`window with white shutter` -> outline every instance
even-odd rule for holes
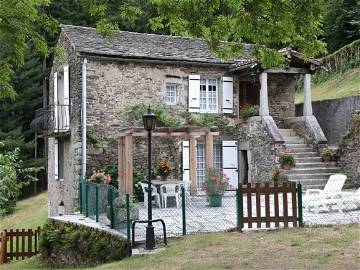
[[[189,75],[189,97],[188,108],[189,112],[199,112],[200,108],[200,75]]]
[[[200,112],[209,113],[214,112],[218,112],[218,83],[217,79],[201,79],[200,82]]]
[[[189,170],[189,141],[183,141],[182,144],[182,158],[183,176],[183,181],[185,182],[184,184],[185,186],[189,186],[190,179]]]
[[[231,77],[222,77],[222,91],[223,89],[222,98],[222,109],[223,113],[233,113],[233,78]]]
[[[63,70],[64,74],[63,85],[63,105],[61,110],[62,120],[63,129],[65,129],[65,130],[70,128],[70,122],[69,107],[70,103],[69,92],[69,66],[65,66]]]

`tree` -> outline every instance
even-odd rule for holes
[[[215,0],[211,1],[205,0],[194,1],[190,0],[151,0],[157,8],[159,15],[150,21],[155,29],[168,27],[173,34],[188,35],[205,38],[209,43],[211,48],[223,58],[231,58],[236,57],[244,53],[240,44],[247,41],[255,45],[255,54],[264,67],[279,67],[284,65],[286,60],[277,50],[284,46],[290,46],[300,51],[306,57],[311,57],[325,52],[325,43],[318,38],[322,34],[320,21],[324,6],[324,0],[285,0],[281,1],[275,0]]]
[[[328,44],[328,51],[333,52],[343,46],[350,43],[355,40],[360,39],[360,1],[356,0],[328,0],[326,5],[326,9],[324,15],[324,36],[325,40]]]
[[[27,48],[28,42],[31,42],[36,50],[42,53],[43,55],[48,56],[51,51],[47,45],[41,33],[46,32],[50,34],[56,33],[57,29],[57,22],[53,19],[42,12],[42,8],[49,4],[49,0],[0,0],[0,98],[7,98],[5,97],[15,98],[16,92],[11,84],[11,79],[15,69],[23,65],[25,49]]]

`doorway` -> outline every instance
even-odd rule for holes
[[[239,161],[239,165],[240,171],[239,169],[240,175],[240,183],[243,184],[247,184],[249,181],[249,165],[248,150],[240,150]]]

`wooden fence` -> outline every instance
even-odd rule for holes
[[[10,260],[19,259],[23,259],[31,257],[37,254],[38,250],[38,239],[40,231],[40,226],[34,230],[30,229],[26,230],[24,229],[20,230],[18,229],[14,230],[12,229],[8,231],[6,230],[0,233],[0,264],[5,263]]]
[[[254,185],[249,184],[239,187],[240,198],[244,198],[246,201],[247,210],[243,209],[243,203],[240,199],[240,227],[243,228],[245,223],[249,228],[253,228],[253,224],[255,224],[257,228],[261,228],[264,223],[266,228],[270,228],[271,222],[278,228],[282,222],[284,227],[288,227],[290,223],[294,227],[298,226],[298,220],[301,227],[302,225],[301,196],[301,184],[297,188],[295,183],[293,182],[284,186],[279,186],[276,184],[270,186],[268,183],[264,184],[257,183]],[[299,205],[297,202],[297,194],[299,198]],[[300,209],[298,216],[298,209]]]

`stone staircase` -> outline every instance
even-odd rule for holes
[[[289,170],[286,174],[289,180],[299,182],[303,185],[303,190],[310,188],[323,188],[328,180],[330,175],[338,173],[339,169],[334,162],[328,163],[324,163],[318,152],[314,151],[314,149],[310,146],[305,143],[304,139],[298,136],[293,129],[279,129],[284,139],[286,147],[290,150],[296,161],[296,166]]]

